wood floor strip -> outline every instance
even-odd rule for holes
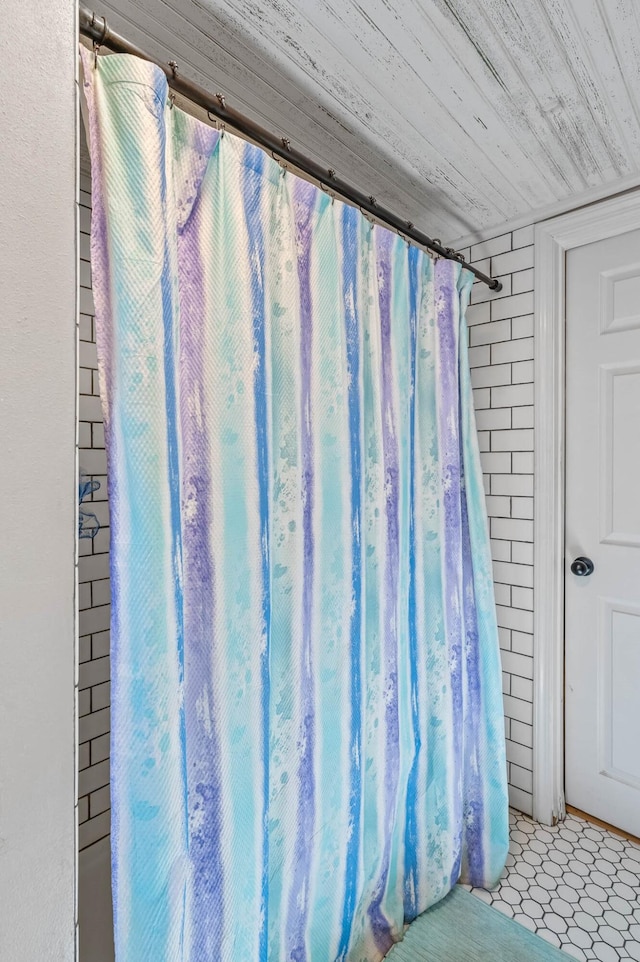
[[[640,838],[629,833],[600,819],[570,805],[566,805],[566,810],[568,814],[572,814],[608,831],[636,844],[640,845]]]

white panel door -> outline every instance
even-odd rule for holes
[[[566,383],[567,393],[566,434],[565,683],[565,786],[567,803],[640,837],[640,230],[573,249],[567,253],[566,321]]]

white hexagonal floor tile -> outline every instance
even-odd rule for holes
[[[640,846],[574,816],[553,827],[541,826],[526,816],[512,811],[510,815],[511,845],[506,867],[498,886],[492,892],[476,888],[468,889],[475,895],[560,948],[570,957],[585,962],[640,962]]]
[[[575,959],[581,960],[581,962],[584,962],[587,958],[582,949],[576,946],[571,943],[562,946],[563,951]]]
[[[568,937],[572,943],[584,949],[590,949],[593,943],[593,939],[590,933],[579,927],[577,925],[571,924],[568,929]]]

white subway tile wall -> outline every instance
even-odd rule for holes
[[[473,386],[489,520],[502,664],[510,805],[531,816],[532,812],[533,614],[533,453],[534,447],[533,414],[534,393],[533,366],[534,231],[532,226],[500,235],[461,251],[469,262],[503,281],[503,291],[493,293],[484,285],[475,283],[467,314]]]
[[[90,248],[91,189],[89,173],[82,170],[80,180],[80,260],[79,431],[79,470],[101,485],[82,505],[97,518],[100,528],[95,538],[80,538],[79,543],[79,618],[80,652],[78,704],[79,719],[78,793],[79,849],[83,849],[110,834],[109,770],[110,690],[109,629],[110,623],[109,542],[109,518],[103,424],[100,404],[91,283]]]

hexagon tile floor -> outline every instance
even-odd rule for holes
[[[463,886],[477,896],[538,934],[576,959],[603,962],[640,961],[640,846],[574,816],[553,827],[542,826],[520,813],[510,812],[511,845],[506,868],[498,887],[492,891]]]

